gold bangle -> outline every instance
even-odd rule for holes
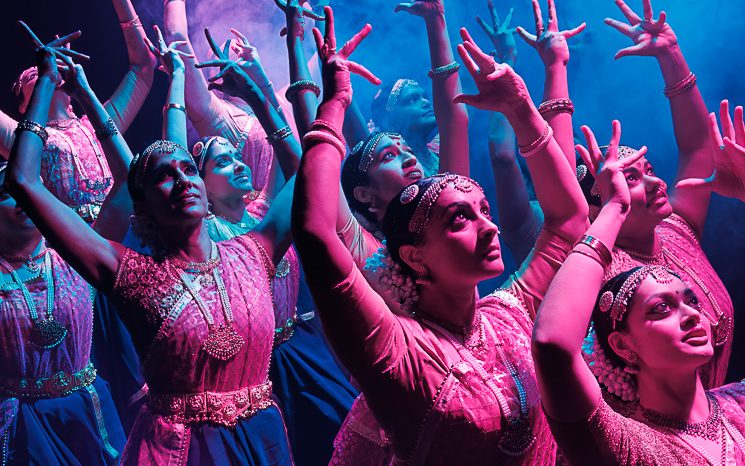
[[[139,17],[140,16],[136,16],[132,19],[127,21],[124,21],[120,22],[120,27],[123,29],[128,29],[140,27],[143,27],[142,23]]]
[[[169,103],[163,107],[163,112],[165,112],[169,110],[170,109],[174,109],[179,110],[185,113],[186,113],[186,108],[184,105],[176,103]]]
[[[609,249],[601,241],[594,237],[590,235],[585,235],[575,244],[583,244],[595,251],[599,258],[605,263],[605,267],[610,266],[613,260],[613,257]]]
[[[571,250],[569,254],[570,254],[574,253],[582,255],[591,259],[596,262],[605,270],[606,266],[597,254],[597,253],[593,255],[589,253],[575,248]],[[595,252],[594,249],[593,252]]]

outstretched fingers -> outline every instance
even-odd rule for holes
[[[638,162],[641,158],[645,156],[648,150],[647,146],[642,146],[639,150],[632,154],[623,158],[620,162],[622,167],[626,168]]]
[[[329,6],[325,6],[324,11],[326,19],[325,24],[325,30],[324,39],[326,44],[330,51],[336,51],[336,39],[334,22],[333,9]]]
[[[210,47],[213,52],[217,57],[224,58],[223,54],[208,28],[204,28],[204,32],[207,40]]]
[[[249,42],[246,36],[235,28],[230,28],[229,30],[238,40],[241,44],[245,45],[249,45]]]
[[[487,2],[487,6],[489,11],[493,26],[496,30],[499,27],[500,23],[500,19],[496,8],[492,0],[488,0]]]
[[[595,176],[603,162],[602,153],[600,149],[596,138],[594,134],[588,126],[584,125],[580,128],[586,140],[586,146],[588,150],[590,156],[590,160],[594,169],[593,176]]]
[[[504,21],[499,27],[499,31],[502,32],[506,32],[508,27],[511,22],[514,12],[514,7],[511,7]]]
[[[492,36],[495,34],[495,30],[483,20],[480,16],[476,15],[476,20],[479,25],[484,31],[488,36]]]
[[[558,23],[555,2],[555,0],[548,0],[548,11],[549,19],[547,27],[549,31],[558,32]]]
[[[566,39],[568,39],[577,35],[583,31],[586,27],[586,23],[583,22],[583,23],[576,27],[570,30],[560,32]]]
[[[722,128],[722,135],[732,140],[736,140],[734,125],[730,116],[729,111],[729,103],[726,99],[721,101],[720,106],[719,116]]]
[[[19,20],[18,23],[25,35],[31,40],[35,47],[39,48],[44,46],[44,44],[25,22]]]
[[[734,114],[734,121],[736,141],[740,146],[745,146],[745,122],[743,116],[743,106],[736,106]]]
[[[722,135],[720,133],[716,115],[712,111],[708,118],[708,125],[710,140],[712,144],[716,150],[720,149],[723,145]]]
[[[643,12],[644,20],[648,21],[653,19],[654,17],[653,9],[652,7],[651,0],[642,0],[643,8]]]
[[[643,42],[632,46],[627,47],[620,50],[615,54],[614,59],[618,59],[626,56],[630,56],[639,55],[642,53],[646,46]]]
[[[537,41],[537,36],[530,33],[526,31],[523,27],[519,26],[516,28],[517,32],[523,40],[531,46],[536,47]]]
[[[479,72],[479,67],[470,55],[466,49],[463,44],[458,44],[457,51],[461,58],[466,68],[472,76],[472,77],[476,78]]]
[[[358,75],[375,85],[380,85],[382,81],[374,74],[361,64],[351,61],[347,61],[350,72]]]
[[[616,4],[622,13],[627,19],[631,25],[635,25],[641,22],[641,18],[622,0],[615,0]]]
[[[346,42],[343,46],[339,51],[339,55],[345,59],[349,57],[354,51],[363,39],[368,36],[372,29],[372,27],[368,22],[362,29]]]
[[[605,18],[604,23],[612,27],[628,37],[632,38],[634,35],[633,27],[630,25],[614,19],[610,18]]]
[[[48,46],[53,47],[69,46],[70,42],[71,42],[79,38],[82,34],[80,30],[78,30],[61,37],[55,35],[55,40],[48,44]]]
[[[536,29],[536,35],[540,36],[540,34],[544,31],[544,27],[541,10],[539,5],[538,0],[532,0],[532,6],[534,17]]]
[[[323,45],[324,41],[323,36],[319,29],[314,27],[312,30],[312,32],[317,51],[319,57],[324,58],[322,50],[323,50]]]

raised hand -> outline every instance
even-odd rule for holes
[[[297,37],[304,40],[305,30],[305,18],[307,17],[317,21],[324,21],[325,17],[301,6],[299,0],[283,0],[274,0],[275,4],[285,13],[287,20],[287,26],[280,31],[280,36],[286,36],[289,30],[291,37]]]
[[[157,24],[153,28],[156,34],[158,48],[146,37],[144,39],[145,43],[149,49],[158,59],[160,63],[159,69],[171,76],[175,70],[184,70],[185,66],[181,57],[194,58],[194,55],[181,51],[177,49],[180,45],[184,45],[188,42],[184,40],[175,41],[167,45],[161,32]]]
[[[622,212],[627,212],[631,202],[629,189],[624,173],[624,169],[636,163],[647,151],[646,145],[632,155],[619,159],[618,150],[621,134],[621,123],[615,119],[612,123],[612,134],[610,142],[604,156],[591,129],[587,126],[582,126],[581,129],[587,142],[587,148],[577,143],[576,148],[588,169],[595,179],[600,192],[600,196],[604,205],[613,202],[619,204],[622,208]]]
[[[722,126],[722,132],[720,132],[715,113],[710,113],[708,121],[711,145],[715,166],[715,172],[706,179],[686,179],[677,183],[676,188],[683,189],[701,189],[713,191],[723,196],[739,199],[745,203],[745,123],[743,117],[743,106],[736,106],[734,113],[734,123],[729,115],[729,104],[727,100],[723,100],[720,105],[720,118]]]
[[[515,105],[529,101],[530,96],[523,80],[509,65],[496,63],[493,57],[484,53],[475,43],[466,29],[462,28],[460,32],[464,42],[457,47],[458,52],[467,69],[475,81],[479,93],[475,95],[459,94],[452,101],[456,103],[464,103],[482,109],[505,113],[512,109]]]
[[[242,66],[246,69],[255,68],[262,68],[260,57],[257,48],[251,45],[246,36],[235,28],[229,28],[230,32],[235,36],[236,40],[231,42],[230,49],[241,61],[245,62]]]
[[[443,0],[416,0],[418,1],[400,3],[395,7],[394,11],[399,12],[403,11],[407,13],[427,19],[431,19],[444,16],[444,7]]]
[[[555,4],[555,0],[548,0],[548,24],[544,26],[542,15],[538,0],[532,0],[532,4],[535,22],[536,33],[535,35],[528,33],[523,27],[518,27],[517,31],[524,40],[531,46],[536,49],[541,59],[546,66],[556,63],[561,63],[566,64],[569,60],[569,48],[567,44],[567,39],[574,37],[583,31],[587,23],[583,23],[573,29],[560,31],[558,25],[558,19]]]
[[[84,93],[91,90],[84,71],[82,65],[74,63],[69,56],[61,54],[57,56],[57,67],[63,80],[62,89],[69,95],[74,98],[78,98]]]
[[[44,75],[50,77],[56,82],[60,79],[59,71],[57,65],[57,58],[64,56],[73,57],[82,60],[90,60],[89,56],[70,49],[66,45],[81,36],[81,31],[76,31],[61,37],[57,36],[54,40],[45,45],[24,21],[17,21],[20,27],[35,48],[38,72],[40,76]]]
[[[372,26],[367,24],[337,51],[334,26],[333,9],[327,5],[324,9],[325,17],[325,32],[323,36],[317,28],[312,29],[322,67],[323,85],[324,89],[323,96],[324,101],[334,100],[339,102],[346,108],[351,102],[353,93],[350,78],[350,73],[357,74],[375,85],[379,85],[382,81],[363,66],[348,59],[361,42],[372,30]]]
[[[221,50],[212,36],[209,29],[205,28],[205,34],[208,42],[217,59],[200,63],[196,65],[197,68],[210,67],[219,67],[220,71],[214,76],[209,79],[208,90],[216,89],[229,95],[239,97],[247,101],[251,99],[262,95],[261,91],[245,69],[241,66],[241,62],[230,59],[231,40],[227,41]]]
[[[512,7],[502,23],[492,0],[488,0],[487,5],[490,13],[491,21],[491,25],[485,21],[478,15],[476,17],[477,22],[482,28],[492,42],[495,48],[491,54],[498,62],[508,64],[513,67],[517,56],[516,43],[514,38],[515,28],[509,28],[514,10]]]
[[[627,19],[629,24],[610,18],[605,18],[605,23],[632,39],[635,45],[619,50],[615,55],[616,59],[626,56],[657,56],[661,53],[677,45],[677,38],[671,27],[666,22],[666,13],[661,11],[658,19],[654,21],[654,17],[651,0],[642,0],[643,6],[643,20],[621,0],[615,0],[616,4]]]

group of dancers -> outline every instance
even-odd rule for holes
[[[130,0],[114,0],[131,66],[113,96],[103,103],[89,85],[83,66],[89,58],[73,47],[80,31],[45,41],[23,22],[18,23],[35,50],[36,65],[23,72],[13,86],[22,119],[0,115],[0,212],[0,456],[2,464],[379,465],[525,464],[745,465],[745,384],[724,384],[735,326],[733,303],[700,244],[712,192],[745,201],[745,124],[742,106],[709,114],[664,11],[655,16],[650,0],[642,0],[641,15],[622,0],[614,0],[626,21],[605,20],[633,43],[615,56],[653,56],[663,76],[678,148],[676,190],[670,190],[646,157],[647,149],[621,145],[621,122],[612,121],[609,144],[601,146],[590,128],[581,126],[585,144],[576,144],[567,76],[568,42],[586,27],[560,30],[554,0],[548,0],[547,20],[534,0],[535,32],[510,27],[511,10],[503,20],[489,0],[490,20],[477,19],[496,49],[485,54],[464,28],[454,56],[442,0],[415,0],[395,8],[424,22],[429,43],[431,94],[411,78],[384,84],[352,55],[373,29],[368,24],[343,44],[336,36],[332,8],[313,9],[297,0],[274,0],[285,16],[290,85],[281,93],[265,73],[257,50],[238,29],[224,45],[205,35],[214,56],[198,61],[189,35],[185,0],[165,0],[163,26],[147,36]],[[123,135],[148,96],[156,67],[170,77],[162,118],[162,138],[134,157]],[[482,187],[469,177],[468,105],[491,112],[488,140],[498,203],[492,211]],[[545,67],[544,93],[537,107],[516,69],[515,34],[536,49]],[[476,285],[504,273],[499,233],[521,266],[490,294],[480,297]],[[367,113],[353,97],[351,73],[380,86]],[[316,58],[305,57],[306,18],[315,22]],[[476,83],[477,94],[461,93],[460,65]],[[311,291],[313,307],[298,306],[301,284]],[[308,66],[319,60],[323,83],[314,82]],[[191,145],[187,140],[187,119],[201,137]],[[517,154],[526,163],[530,179],[523,179]]]

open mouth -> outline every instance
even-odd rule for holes
[[[705,329],[699,327],[695,329],[688,332],[683,338],[683,342],[694,344],[703,344],[708,343],[708,335]]]
[[[413,169],[406,174],[405,177],[416,181],[424,177],[420,169]]]

